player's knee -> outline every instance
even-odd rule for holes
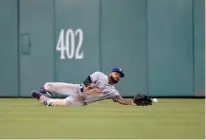
[[[44,89],[48,91],[50,91],[51,90],[53,85],[50,83],[48,82],[44,84]]]
[[[47,101],[48,104],[52,104],[54,106],[67,106],[67,104],[65,100],[61,99],[51,99]]]
[[[64,100],[64,105],[67,106],[71,106],[72,104],[73,103],[69,100]]]

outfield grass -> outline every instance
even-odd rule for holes
[[[173,139],[178,138],[204,138],[205,134],[204,127],[205,123],[204,119],[205,115],[204,111],[205,101],[204,99],[159,99],[159,102],[153,106],[143,107],[133,107],[120,105],[109,100],[99,102],[83,107],[46,107],[39,104],[33,99],[2,99],[0,101],[0,138],[139,138],[152,138],[150,139],[159,138],[169,138]]]

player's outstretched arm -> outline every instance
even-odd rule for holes
[[[132,99],[124,99],[120,97],[116,96],[118,97],[114,97],[113,100],[114,102],[118,102],[119,104],[126,105],[131,105],[136,106],[136,105],[133,101]]]

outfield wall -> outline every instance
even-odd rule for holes
[[[126,76],[117,86],[120,92],[124,96],[132,96],[138,92],[142,92],[152,96],[204,96],[205,82],[204,56],[205,49],[204,34],[205,16],[204,5],[204,0],[0,0],[0,63],[1,67],[0,72],[0,96],[21,97],[26,97],[30,96],[30,90],[38,88],[48,81],[61,81],[75,83],[80,83],[89,74],[95,71],[102,71],[109,74],[111,68],[115,66],[121,67],[124,71]]]

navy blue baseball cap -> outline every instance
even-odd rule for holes
[[[121,68],[116,68],[118,67],[114,68],[113,67],[112,72],[116,72],[120,73],[120,77],[124,77],[125,76],[124,73]]]

